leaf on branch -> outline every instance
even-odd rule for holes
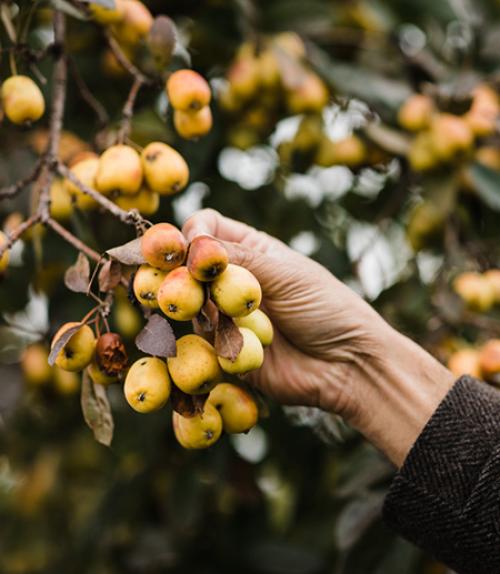
[[[141,238],[137,238],[117,247],[111,249],[107,251],[110,256],[125,265],[140,265],[146,263],[141,250]]]
[[[121,278],[121,265],[119,261],[113,260],[107,260],[103,265],[99,273],[98,278],[99,290],[102,292],[107,292],[111,291],[119,285]]]
[[[405,155],[408,153],[410,146],[410,140],[407,136],[396,130],[390,128],[380,123],[371,122],[364,127],[364,132],[369,139],[386,151],[398,155]]]
[[[165,358],[176,356],[176,341],[174,333],[168,321],[164,318],[157,314],[153,314],[149,319],[146,325],[136,337],[135,342],[138,349],[149,355]]]
[[[110,446],[113,438],[114,426],[114,422],[107,395],[105,386],[93,383],[86,371],[82,375],[81,401],[82,412],[86,423],[93,432],[95,439],[100,443],[106,446]]]
[[[207,296],[204,304],[199,314],[193,321],[193,327],[196,334],[205,338],[212,344],[214,344],[215,330],[218,320],[218,316],[219,312],[218,309],[211,299]]]
[[[59,338],[53,342],[50,353],[48,359],[49,366],[53,366],[60,352],[68,342],[73,335],[84,325],[81,322],[77,323],[63,332]]]
[[[198,395],[190,395],[183,392],[173,383],[170,398],[173,410],[185,417],[191,417],[203,412],[205,403],[208,397],[208,394]]]
[[[500,172],[492,169],[477,162],[470,167],[470,175],[475,188],[478,194],[487,206],[496,211],[500,211]]]
[[[98,5],[104,7],[104,8],[113,9],[115,8],[115,0],[83,0],[86,4],[90,3]]]
[[[66,0],[50,0],[50,3],[54,9],[64,13],[72,17],[76,18],[80,20],[88,20],[88,16],[84,11],[80,10],[75,6]]]
[[[87,293],[89,287],[90,277],[90,264],[88,258],[82,253],[80,253],[76,262],[76,263],[67,269],[64,278],[64,282],[67,288],[76,293]]]
[[[237,357],[241,350],[243,345],[243,337],[240,331],[231,318],[219,312],[219,317],[215,333],[215,348],[218,356],[234,361]]]
[[[151,53],[155,59],[157,66],[169,66],[176,43],[176,30],[174,22],[167,16],[161,15],[156,17],[152,25],[146,38],[146,42]]]

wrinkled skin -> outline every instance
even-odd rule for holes
[[[350,382],[363,356],[377,354],[378,346],[376,338],[372,336],[378,325],[387,328],[386,324],[364,301],[319,264],[291,249],[282,242],[246,225],[229,219],[212,210],[204,210],[192,216],[185,224],[183,230],[189,241],[199,234],[209,234],[225,242],[231,262],[248,268],[261,283],[264,295],[263,303],[276,331],[273,343],[266,351],[263,367],[252,378],[262,391],[284,404],[304,404],[336,411],[349,419],[356,417],[357,387]]]

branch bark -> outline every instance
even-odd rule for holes
[[[66,178],[83,192],[91,197],[114,216],[127,224],[134,225],[137,227],[141,227],[147,225],[147,221],[141,216],[139,212],[135,209],[128,211],[123,210],[107,198],[94,189],[89,187],[79,180],[69,168],[59,161],[56,168],[58,172],[62,177]]]
[[[53,76],[53,92],[48,145],[45,157],[43,172],[40,177],[43,178],[43,187],[40,195],[38,209],[42,221],[45,222],[50,218],[50,189],[54,175],[53,165],[57,161],[65,107],[67,75],[67,62],[63,47],[64,46],[66,25],[65,17],[62,12],[55,11],[54,16],[54,42],[57,47]]]
[[[31,183],[35,181],[40,174],[44,162],[44,158],[41,158],[36,164],[30,174],[13,184],[0,189],[0,199],[12,198],[19,193]]]
[[[143,79],[135,77],[127,99],[123,108],[121,126],[117,138],[118,143],[123,143],[130,133],[131,123],[135,103],[138,94],[141,88],[144,84]]]
[[[50,218],[45,223],[56,232],[60,236],[66,241],[75,247],[79,251],[83,253],[91,259],[97,262],[101,261],[102,257],[99,253],[88,246],[64,227],[58,222],[52,218],[48,217]]]
[[[105,126],[109,120],[109,115],[104,107],[91,92],[79,71],[73,58],[69,57],[68,61],[71,72],[78,89],[79,94],[82,98],[95,113],[100,127]]]
[[[144,75],[126,56],[118,43],[108,31],[106,37],[108,44],[111,50],[118,61],[127,72],[137,80],[141,81],[142,83],[147,84],[151,83],[151,80]]]

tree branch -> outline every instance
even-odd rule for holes
[[[45,222],[50,218],[50,189],[54,174],[53,165],[57,161],[64,114],[66,93],[67,71],[67,63],[65,54],[63,49],[65,38],[65,32],[66,26],[65,17],[62,12],[55,11],[54,16],[54,43],[59,48],[56,52],[56,58],[54,66],[53,79],[53,92],[50,123],[49,134],[49,140],[45,156],[44,173],[40,174],[43,179],[43,187],[40,196],[38,210],[42,221]]]
[[[109,115],[104,107],[91,92],[77,67],[73,57],[68,58],[69,67],[78,89],[80,96],[95,113],[98,120],[99,126],[105,126],[109,120]]]
[[[141,78],[136,77],[133,83],[122,111],[122,119],[117,138],[118,143],[123,143],[130,133],[131,126],[131,122],[133,115],[133,111],[136,99],[139,92],[144,83]]]
[[[40,174],[44,161],[44,157],[43,159],[38,160],[30,174],[29,174],[24,178],[11,185],[0,188],[0,199],[11,198],[18,194],[26,187],[37,179]]]
[[[41,215],[37,212],[30,217],[26,220],[19,224],[12,232],[7,235],[7,242],[0,246],[0,259],[5,252],[14,245],[26,231],[34,226],[41,221]]]
[[[91,197],[114,216],[126,224],[134,225],[137,227],[141,227],[147,225],[147,221],[141,216],[139,212],[135,209],[128,211],[123,210],[96,190],[89,187],[79,180],[69,168],[59,161],[56,168],[61,176],[67,179],[82,191],[82,192]]]
[[[122,66],[131,76],[145,84],[149,84],[153,82],[148,78],[132,63],[130,61],[124,53],[119,44],[108,31],[106,37],[108,44],[113,54]]]
[[[89,247],[53,218],[49,217],[49,219],[45,223],[50,227],[60,236],[66,241],[75,247],[79,251],[80,251],[86,255],[91,259],[97,262],[101,261],[102,257],[98,252]]]

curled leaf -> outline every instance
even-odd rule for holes
[[[98,278],[98,282],[100,291],[105,292],[111,291],[120,284],[121,276],[121,265],[119,261],[113,260],[107,260],[103,265],[99,273]]]
[[[161,15],[156,17],[149,31],[146,41],[147,45],[157,64],[165,67],[170,63],[176,44],[176,32],[174,22],[167,16]]]
[[[208,397],[208,394],[200,395],[190,395],[182,391],[173,383],[170,398],[173,410],[185,417],[191,417],[203,412],[205,403]]]
[[[140,265],[146,263],[141,250],[141,238],[139,237],[124,244],[108,250],[106,253],[124,265]]]
[[[76,293],[87,293],[90,281],[90,264],[88,258],[83,253],[79,253],[77,260],[72,266],[67,269],[64,277],[64,281],[67,288]]]
[[[157,314],[153,314],[149,319],[146,325],[136,337],[135,342],[138,349],[149,355],[164,358],[176,356],[176,341],[174,333],[168,321],[164,318]]]
[[[193,321],[193,327],[196,334],[205,338],[212,344],[214,343],[215,331],[218,320],[219,311],[214,302],[207,296],[204,304],[199,314]]]
[[[241,350],[243,345],[243,337],[239,329],[231,318],[220,312],[215,332],[215,348],[218,356],[234,361],[237,357]]]
[[[105,387],[101,385],[93,383],[86,371],[85,371],[82,378],[81,399],[82,412],[86,423],[93,432],[96,440],[100,443],[106,446],[110,446],[113,437],[114,427],[114,423]]]
[[[83,323],[77,323],[64,331],[57,340],[53,341],[50,353],[48,359],[49,366],[53,366],[60,352],[71,338],[83,325]]]

